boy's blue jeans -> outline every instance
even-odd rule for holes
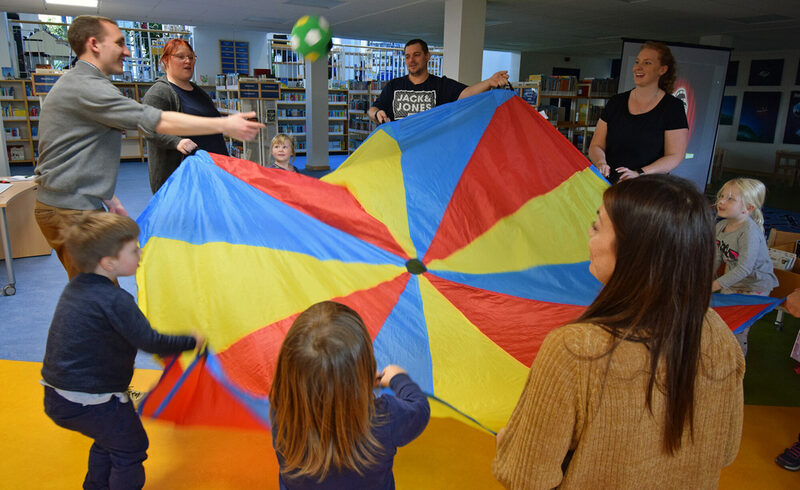
[[[131,402],[123,403],[114,395],[107,403],[96,405],[83,405],[71,402],[58,394],[53,388],[45,386],[44,406],[46,414],[58,425],[64,428],[75,431],[92,438],[94,442],[90,449],[87,474],[82,487],[87,490],[102,489],[141,489],[145,481],[143,462],[147,457],[146,452],[149,442],[141,421]]]

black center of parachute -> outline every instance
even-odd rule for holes
[[[406,267],[409,272],[413,274],[418,275],[423,273],[427,271],[427,269],[421,261],[415,258],[406,262]]]

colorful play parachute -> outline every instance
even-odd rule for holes
[[[162,379],[142,405],[143,414],[183,423],[261,428],[268,425],[268,392],[281,340],[297,315],[315,302],[332,299],[348,304],[361,314],[372,336],[379,366],[391,363],[403,365],[428,394],[492,432],[506,424],[540,344],[548,331],[577,317],[599,292],[600,284],[588,273],[588,230],[608,184],[570,143],[521,99],[506,91],[493,91],[382,126],[337,170],[321,180],[204,152],[186,159],[141,215],[143,262],[137,274],[140,306],[156,329],[163,332],[201,332],[208,340],[209,354],[195,360],[181,357],[169,365]],[[773,307],[770,299],[738,297],[718,310],[734,329],[742,327]]]

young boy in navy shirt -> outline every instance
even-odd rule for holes
[[[116,285],[117,277],[135,274],[141,254],[137,242],[139,228],[135,221],[117,214],[98,212],[87,215],[68,230],[64,238],[65,246],[82,271],[69,282],[59,299],[49,331],[42,371],[45,413],[59,426],[79,432],[94,440],[89,453],[88,470],[83,485],[84,489],[141,489],[145,481],[143,462],[147,458],[148,439],[140,419],[126,393],[132,378],[137,349],[161,355],[175,354],[195,347],[196,339],[190,336],[166,336],[153,330],[130,294]]]

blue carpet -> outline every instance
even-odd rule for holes
[[[767,232],[771,229],[774,228],[781,231],[800,233],[800,213],[779,209],[765,207],[763,208],[764,220],[764,227]]]

